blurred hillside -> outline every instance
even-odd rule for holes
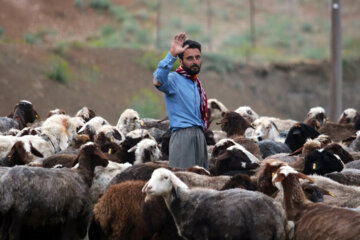
[[[309,107],[320,105],[329,110],[329,85],[330,67],[328,63],[330,38],[330,1],[292,0],[254,0],[254,35],[251,35],[249,0],[226,0],[222,1],[200,0],[61,0],[0,0],[0,111],[0,115],[7,115],[19,99],[27,99],[32,101],[43,117],[50,109],[61,108],[72,114],[85,105],[93,108],[96,112],[115,124],[120,113],[127,107],[135,107],[143,116],[160,118],[166,115],[163,97],[151,84],[152,73],[157,63],[168,49],[172,36],[179,31],[185,31],[190,37],[204,44],[204,62],[201,77],[210,98],[219,98],[230,110],[242,105],[249,105],[261,115],[274,115],[302,120]],[[342,3],[344,87],[344,107],[360,108],[359,88],[360,28],[360,1],[348,0]]]

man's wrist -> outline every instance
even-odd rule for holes
[[[175,53],[170,50],[169,53],[170,53],[172,57],[177,58],[178,54]]]

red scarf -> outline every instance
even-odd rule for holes
[[[204,128],[204,132],[206,131],[209,125],[207,117],[207,97],[204,89],[197,75],[189,75],[180,65],[180,67],[176,69],[176,72],[181,75],[185,76],[185,77],[190,79],[194,82],[196,81],[197,86],[199,91],[200,97],[200,109],[201,117],[203,124]]]

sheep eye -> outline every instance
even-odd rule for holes
[[[164,176],[164,179],[167,180],[168,178],[168,176]]]

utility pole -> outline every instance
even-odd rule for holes
[[[254,49],[256,47],[256,43],[255,28],[255,11],[254,0],[249,0],[250,8],[250,21],[251,37],[251,47]]]
[[[212,51],[212,30],[211,32],[212,26],[212,11],[211,7],[210,0],[206,0],[206,12],[207,24],[208,40],[209,41],[208,43],[209,51]]]
[[[341,24],[341,0],[332,0],[331,11],[332,20],[331,24],[331,69],[332,67],[331,76],[330,99],[330,118],[333,122],[340,116],[342,109],[342,58],[341,53],[342,47]]]
[[[160,33],[161,23],[160,19],[161,13],[161,0],[157,0],[157,11],[156,28],[156,48],[159,49],[160,49]]]

